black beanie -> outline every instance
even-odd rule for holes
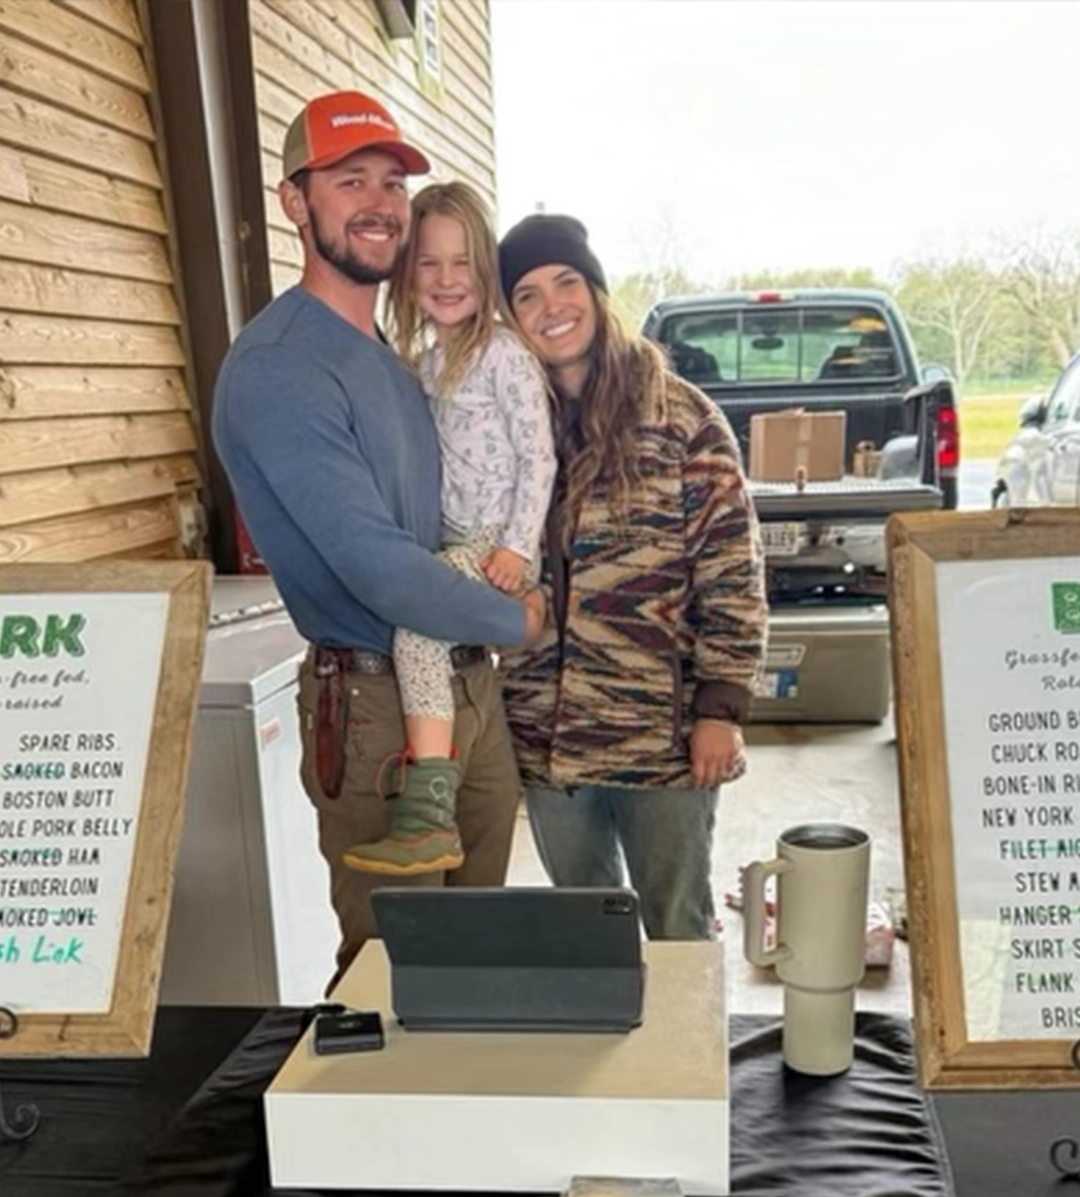
[[[534,268],[547,265],[566,265],[575,269],[602,291],[608,291],[603,269],[588,244],[586,225],[573,217],[557,215],[533,214],[520,221],[504,236],[499,245],[500,274],[504,293],[509,303],[515,285]]]

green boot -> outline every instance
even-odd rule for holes
[[[343,856],[344,863],[353,870],[389,876],[407,876],[452,870],[461,866],[465,857],[455,819],[456,794],[460,769],[455,761],[442,758],[428,758],[418,761],[407,758],[404,763],[402,788],[392,800],[392,825],[388,834],[380,841],[352,846]]]

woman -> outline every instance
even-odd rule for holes
[[[546,534],[545,581],[551,586],[552,623],[538,647],[507,659],[506,697],[537,847],[552,882],[566,886],[623,885],[620,850],[640,900],[649,938],[701,939],[715,934],[709,859],[720,783],[744,769],[742,724],[763,656],[767,614],[760,538],[733,435],[725,418],[705,396],[673,374],[655,345],[626,336],[610,311],[604,274],[580,222],[565,216],[533,215],[515,226],[499,244],[502,283],[519,331],[543,364],[553,387],[560,468]]]

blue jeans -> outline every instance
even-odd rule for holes
[[[540,858],[552,883],[564,887],[603,887],[626,885],[620,850],[629,874],[630,884],[638,893],[646,933],[650,939],[697,940],[715,938],[715,914],[710,880],[711,850],[719,790],[633,789],[587,786],[570,789],[529,787],[526,792],[529,820]]]

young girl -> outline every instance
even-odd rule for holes
[[[413,232],[403,263],[391,283],[389,300],[395,347],[417,369],[431,401],[442,453],[443,558],[458,570],[514,594],[535,583],[539,545],[557,468],[545,378],[534,358],[504,323],[496,241],[482,200],[466,184],[455,182],[427,186],[413,200]],[[453,756],[452,646],[399,628],[393,652],[407,734],[390,833],[381,841],[353,846],[344,861],[358,871],[391,875],[413,875],[459,868],[464,858],[454,815],[459,771]]]

